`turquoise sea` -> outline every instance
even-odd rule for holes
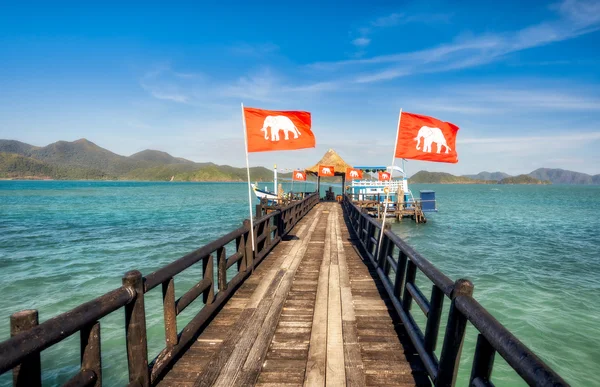
[[[408,220],[393,225],[392,229],[452,278],[466,277],[474,281],[476,298],[497,318],[574,386],[600,385],[597,371],[600,367],[600,304],[597,300],[600,293],[600,187],[576,186],[412,185],[412,190],[431,189],[436,190],[439,212],[430,216],[427,225],[417,225]],[[0,341],[9,338],[9,315],[21,309],[37,308],[42,322],[119,286],[123,272],[138,268],[145,275],[237,227],[248,214],[246,185],[234,183],[170,183],[116,182],[0,181]],[[123,312],[117,312],[101,320],[104,385],[123,385],[126,377],[126,358],[123,337]],[[79,337],[75,335],[41,354],[45,386],[64,382],[77,370],[79,362]],[[164,344],[160,290],[147,296],[150,341],[149,352],[153,358]],[[492,377],[497,385],[521,385],[517,376],[498,361]],[[470,366],[474,334],[472,326],[468,332],[459,384],[463,385]],[[196,281],[199,274],[192,272],[175,278],[178,297]],[[10,385],[10,373],[0,376],[0,386]],[[178,322],[181,327],[192,315],[183,313]]]

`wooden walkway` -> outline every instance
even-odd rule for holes
[[[210,324],[161,381],[161,386],[244,386],[248,385],[271,386],[337,386],[347,385],[360,386],[381,385],[424,386],[430,383],[423,366],[410,342],[373,269],[358,254],[346,226],[340,205],[336,203],[320,203],[298,223],[285,239],[278,245],[225,305]]]

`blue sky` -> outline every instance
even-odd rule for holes
[[[312,112],[317,148],[300,151],[250,154],[250,164],[270,166],[273,162],[284,168],[303,168],[314,164],[328,148],[335,148],[351,165],[390,163],[399,109],[433,116],[459,125],[458,164],[408,162],[409,174],[421,169],[459,174],[498,170],[513,174],[526,173],[540,167],[557,167],[591,173],[600,172],[600,1],[563,1],[551,2],[517,1],[498,2],[384,1],[334,3],[316,2],[163,2],[0,2],[0,138],[15,139],[40,146],[59,140],[74,140],[84,137],[119,154],[128,155],[150,147],[193,160],[244,166],[240,104],[275,110],[306,110]]]

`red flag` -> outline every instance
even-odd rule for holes
[[[319,171],[318,176],[334,176],[334,166],[329,166],[319,165]]]
[[[306,181],[306,173],[303,171],[297,170],[293,172],[293,180],[298,181]]]
[[[311,117],[310,113],[301,111],[272,111],[245,107],[243,110],[246,126],[248,145],[248,152],[255,152],[299,149],[315,147],[315,137],[311,130]]]
[[[381,181],[385,181],[390,180],[390,173],[388,172],[378,172],[378,180]]]
[[[457,163],[458,159],[456,148],[456,138],[459,128],[452,123],[441,121],[432,117],[410,113],[402,113],[401,115],[395,158],[401,158],[440,162]]]
[[[363,177],[363,172],[361,169],[347,168],[346,171],[346,180],[351,180],[362,179]]]

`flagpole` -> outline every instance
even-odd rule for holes
[[[243,123],[244,134],[245,148],[245,155],[247,172],[248,192],[248,200],[250,219],[250,233],[251,237],[252,251],[254,252],[255,249],[254,244],[253,217],[252,206],[251,185],[249,168],[248,147],[247,127],[245,118],[243,102],[241,104]]]
[[[391,167],[390,176],[388,187],[384,204],[384,209],[383,216],[381,224],[381,230],[379,239],[378,244],[377,253],[377,257],[380,253],[381,246],[385,227],[385,222],[387,214],[388,203],[391,183],[393,176],[397,147],[398,138],[400,129],[401,118],[402,112],[402,107],[400,110],[398,121],[396,137]]]

